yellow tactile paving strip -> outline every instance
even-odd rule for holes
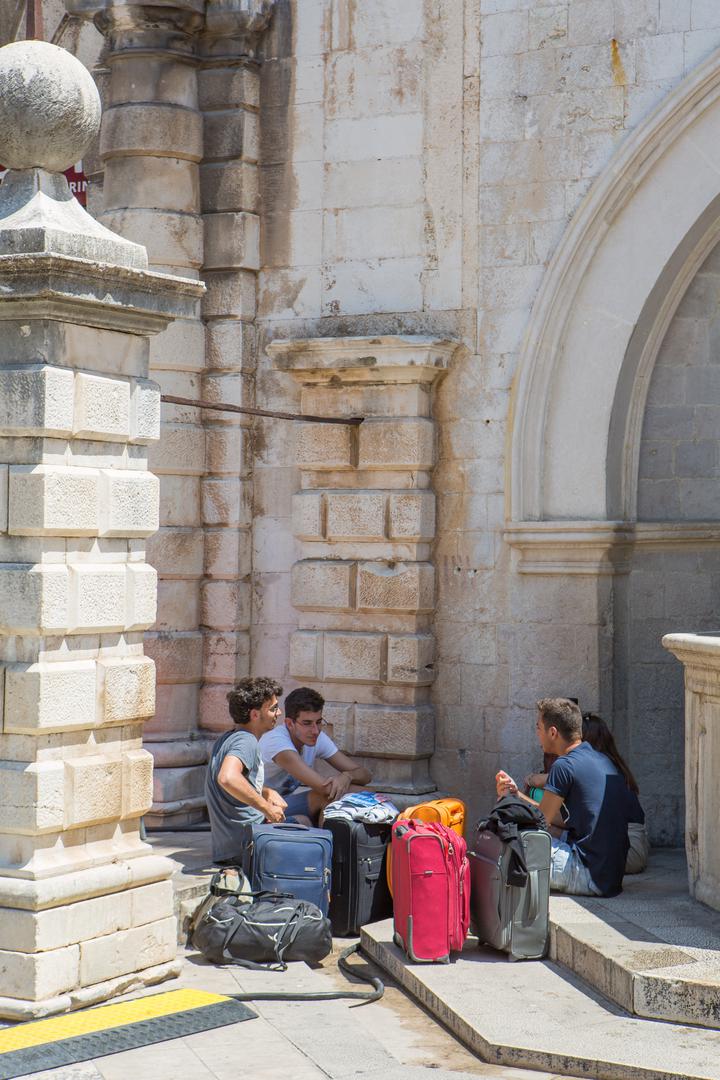
[[[22,1023],[12,1028],[0,1030],[0,1055],[24,1049],[150,1020],[232,1000],[226,996],[199,990],[182,989],[153,995],[125,1002],[84,1010],[47,1019]]]

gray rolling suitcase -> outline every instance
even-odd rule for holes
[[[527,879],[524,887],[509,883],[512,848],[491,831],[478,829],[472,848],[468,851],[471,879],[471,927],[481,943],[509,953],[510,960],[541,959],[546,954],[548,939],[551,838],[545,830],[524,830],[519,833],[527,866]]]

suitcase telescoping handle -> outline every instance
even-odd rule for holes
[[[539,910],[539,897],[538,874],[538,870],[528,870],[528,887],[527,892],[528,900],[526,914],[523,920],[523,925],[528,926],[532,924],[537,917]]]

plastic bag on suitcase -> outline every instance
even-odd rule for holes
[[[289,961],[319,962],[328,955],[332,947],[331,924],[315,904],[276,894],[243,894],[220,887],[221,874],[215,874],[211,882],[210,895],[197,912],[191,930],[191,944],[214,964],[235,964],[252,969],[285,970]]]

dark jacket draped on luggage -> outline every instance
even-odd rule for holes
[[[508,795],[499,800],[487,818],[479,822],[477,828],[495,833],[501,841],[509,846],[511,853],[508,869],[508,884],[523,888],[527,882],[528,870],[523,846],[520,836],[521,830],[546,829],[546,822],[544,816],[538,807],[515,795]]]

